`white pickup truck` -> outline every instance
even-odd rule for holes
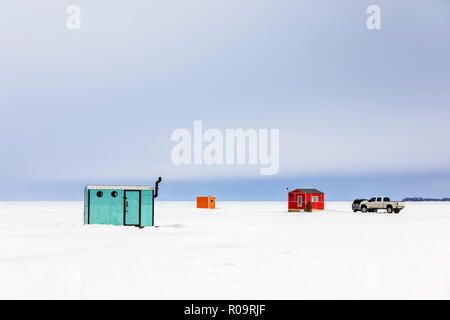
[[[376,212],[379,210],[386,210],[387,213],[399,213],[405,206],[404,202],[391,201],[389,197],[374,197],[369,200],[365,199],[355,199],[352,205],[352,208],[354,212],[360,211],[365,212]]]

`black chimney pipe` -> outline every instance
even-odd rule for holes
[[[158,186],[162,179],[160,178],[162,177],[159,177],[155,184],[155,190],[153,198],[156,198],[158,195]]]

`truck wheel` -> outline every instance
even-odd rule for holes
[[[393,210],[392,206],[388,206],[386,210],[387,210],[387,213],[392,213],[393,211]]]
[[[358,211],[355,209],[353,209],[353,212],[356,213]]]
[[[401,211],[398,209],[394,209],[394,213],[399,213]]]
[[[366,206],[362,206],[361,210],[364,214],[365,213],[368,211]]]

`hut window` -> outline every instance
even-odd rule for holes
[[[102,197],[103,196],[103,192],[101,191],[99,191],[96,193],[97,197]]]
[[[117,191],[113,191],[112,193],[111,191],[111,196],[113,197],[117,197],[118,193]]]
[[[302,196],[298,196],[297,202],[298,200],[298,206],[302,206]]]
[[[318,202],[318,196],[312,196],[312,202]]]

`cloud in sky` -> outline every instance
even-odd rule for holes
[[[257,1],[90,1],[5,1],[0,4],[0,85],[1,183],[80,182],[99,183],[103,181],[149,179],[160,175],[176,180],[199,180],[235,177],[257,178],[260,166],[175,166],[170,162],[171,132],[178,128],[192,129],[194,120],[202,120],[206,128],[280,128],[280,177],[309,174],[320,176],[343,174],[349,175],[408,172],[449,171],[450,155],[449,141],[450,55],[450,5],[448,1],[377,1],[382,13],[382,30],[370,32],[366,27],[366,7],[371,4],[358,1]],[[66,29],[66,7],[75,3],[82,9],[82,28],[78,32]]]

